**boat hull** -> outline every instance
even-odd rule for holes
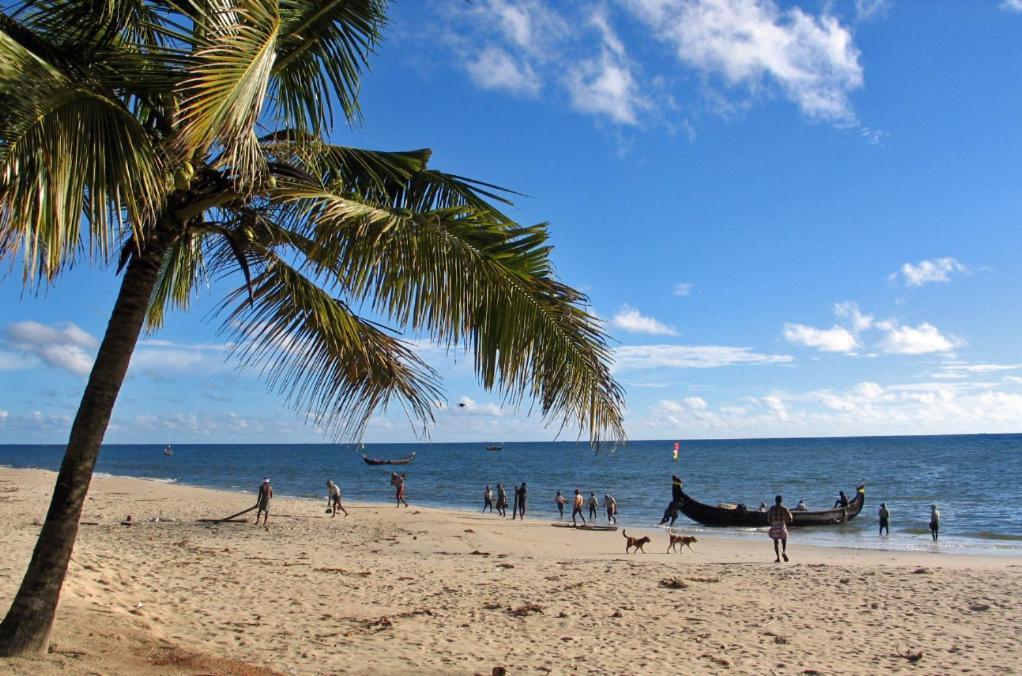
[[[768,527],[766,512],[754,511],[738,507],[732,508],[718,507],[699,502],[682,491],[680,510],[685,516],[703,525],[719,527]],[[839,508],[810,511],[791,511],[793,519],[791,527],[806,527],[836,525],[848,522],[859,514],[864,504],[865,486],[859,485],[855,498],[851,501],[846,509]]]
[[[364,461],[367,465],[405,465],[411,463],[415,458],[415,452],[412,452],[409,456],[399,459],[386,459],[370,458],[364,455],[362,457]]]

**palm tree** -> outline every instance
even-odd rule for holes
[[[326,140],[337,107],[349,123],[360,120],[356,96],[362,71],[379,38],[387,4],[382,0],[23,0],[0,14],[0,259],[21,259],[26,284],[47,284],[76,262],[116,263],[123,281],[72,428],[46,519],[23,582],[0,628],[0,656],[45,651],[90,479],[114,403],[141,330],[157,330],[169,309],[186,308],[203,281],[233,274],[239,283],[218,307],[241,364],[256,368],[290,404],[339,436],[359,437],[370,414],[396,401],[425,431],[441,396],[437,375],[391,330],[367,317],[375,317],[438,343],[471,351],[480,382],[514,404],[532,400],[547,420],[587,432],[591,443],[622,439],[622,391],[609,373],[610,353],[601,325],[585,309],[586,297],[554,278],[545,224],[522,226],[498,210],[510,194],[492,185],[429,169],[429,151],[377,152],[333,145]]]

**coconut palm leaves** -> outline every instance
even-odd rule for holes
[[[108,261],[119,243],[122,266],[158,239],[162,258],[152,283],[147,321],[152,330],[161,325],[169,308],[184,308],[210,280],[236,274],[240,282],[219,308],[241,362],[259,368],[272,386],[310,419],[343,435],[358,435],[373,412],[394,401],[422,425],[430,421],[440,398],[436,375],[383,321],[450,349],[468,349],[484,386],[499,390],[510,403],[533,400],[544,415],[588,432],[592,441],[621,436],[622,392],[609,374],[610,353],[601,327],[584,309],[586,298],[555,279],[545,225],[520,226],[494,205],[509,204],[510,193],[490,184],[430,169],[428,150],[377,152],[331,144],[324,139],[337,104],[347,120],[357,120],[359,79],[380,36],[386,4],[379,0],[100,0],[28,0],[0,22],[0,258],[21,254],[29,274],[51,278],[83,253]]]

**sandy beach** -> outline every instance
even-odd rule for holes
[[[771,543],[700,537],[693,551],[667,554],[667,533],[653,528],[628,533],[652,537],[644,553],[625,555],[622,532],[586,532],[550,527],[551,514],[535,510],[525,522],[485,515],[416,507],[396,509],[389,505],[346,503],[350,517],[324,515],[325,501],[274,498],[269,531],[247,522],[205,525],[196,519],[226,516],[254,504],[253,496],[132,479],[97,477],[92,484],[47,659],[0,661],[0,671],[18,674],[165,674],[490,673],[498,665],[509,672],[798,674],[953,673],[1019,673],[1022,669],[1022,563],[1019,559],[806,547],[799,544],[797,531],[789,543],[790,564],[774,564]],[[0,468],[0,597],[5,610],[23,573],[52,489],[52,472]],[[923,651],[917,662],[903,656]],[[120,525],[129,513],[135,524]]]

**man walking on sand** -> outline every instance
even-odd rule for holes
[[[332,518],[335,517],[338,510],[342,511],[346,517],[348,514],[346,510],[342,505],[341,500],[341,491],[338,485],[331,480],[327,479],[328,499],[328,506],[331,508]]]
[[[259,521],[260,515],[262,515],[264,528],[268,529],[268,522],[269,504],[273,494],[269,478],[264,479],[258,490],[257,505],[257,515],[255,525],[259,526]]]
[[[616,499],[611,495],[605,493],[604,502],[606,510],[608,523],[616,523],[617,506]]]
[[[575,491],[573,506],[572,517],[573,526],[577,526],[576,519],[576,514],[582,521],[582,525],[585,526],[586,522],[582,512],[584,500],[578,488]]]
[[[395,472],[392,472],[391,483],[396,488],[396,507],[400,507],[402,502],[407,509],[408,505],[405,499],[405,483],[406,481],[405,474],[399,474]]]
[[[567,501],[560,491],[558,490],[555,497],[555,503],[559,511],[559,520],[563,519],[564,515],[564,507]]]
[[[773,540],[776,559],[775,562],[780,562],[782,557],[785,562],[789,560],[786,554],[786,544],[788,533],[787,528],[792,522],[792,514],[782,503],[784,498],[780,495],[775,496],[775,504],[767,511],[767,520],[770,525],[769,535]],[[781,548],[779,552],[779,541]]]
[[[520,519],[524,520],[525,516],[528,490],[525,481],[521,485],[517,490],[518,495],[517,500]]]
[[[588,507],[589,517],[591,521],[595,523],[597,519],[598,509],[598,500],[595,494],[595,491],[591,491],[591,493],[587,503]]]

